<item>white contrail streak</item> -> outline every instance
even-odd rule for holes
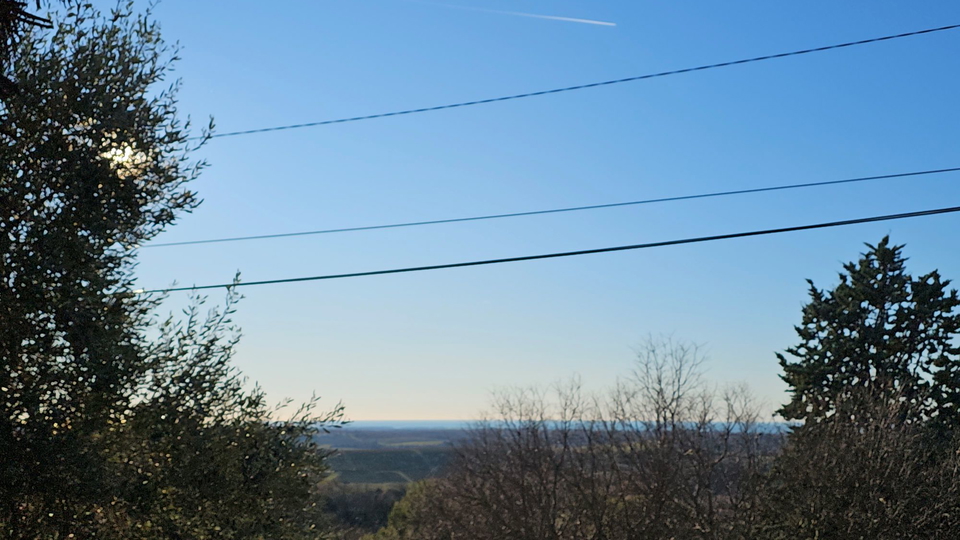
[[[566,17],[519,12],[496,10],[474,7],[419,0],[407,0],[412,2],[448,8],[481,12],[495,14],[515,16],[557,21],[577,23],[611,27],[615,27],[617,23],[587,19]]]
[[[510,15],[548,20],[570,22],[595,25],[613,27],[617,26],[615,23],[595,20],[546,15],[517,12],[493,10],[479,8],[461,8],[464,9],[468,9],[496,14]],[[462,6],[449,6],[460,8]]]

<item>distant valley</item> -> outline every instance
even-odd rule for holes
[[[440,475],[452,456],[452,444],[466,437],[465,422],[446,422],[440,425],[450,427],[429,427],[430,422],[412,422],[378,423],[368,422],[368,426],[354,424],[317,436],[316,442],[323,447],[337,450],[337,454],[330,459],[329,463],[334,473],[333,479],[344,484],[360,484],[385,488],[399,486]]]

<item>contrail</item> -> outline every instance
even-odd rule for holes
[[[595,25],[613,27],[618,26],[612,22],[587,19],[566,17],[519,12],[496,10],[474,7],[419,0],[408,0],[406,1],[454,9],[474,11],[495,14],[515,16],[557,21]]]

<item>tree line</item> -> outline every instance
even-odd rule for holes
[[[763,423],[748,390],[741,386],[718,391],[705,382],[701,369],[703,358],[696,346],[668,339],[653,340],[640,350],[634,371],[605,396],[586,396],[575,382],[549,393],[521,391],[499,395],[495,415],[473,427],[471,438],[456,446],[454,463],[444,477],[417,485],[391,510],[388,525],[368,540],[620,539],[770,539],[823,538],[858,539],[953,538],[960,526],[960,443],[956,410],[959,313],[957,292],[935,271],[915,278],[907,272],[902,249],[885,238],[844,268],[838,286],[824,291],[810,283],[810,300],[796,329],[801,342],[778,356],[791,398],[778,412],[790,426]]]

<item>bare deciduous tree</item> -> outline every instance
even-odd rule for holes
[[[739,386],[721,394],[710,389],[701,381],[702,355],[695,346],[667,339],[651,340],[639,351],[634,373],[620,382],[610,394],[601,398],[587,395],[576,380],[549,393],[521,389],[497,395],[492,417],[477,424],[467,442],[460,445],[449,476],[432,486],[433,503],[421,505],[419,529],[430,534],[447,531],[436,538],[545,540],[580,539],[609,540],[635,538],[722,538],[737,535],[747,528],[756,497],[749,478],[761,464],[763,435],[758,431],[756,409],[745,389]],[[383,532],[381,538],[401,538],[396,527]],[[419,537],[406,526],[408,537]]]
[[[861,390],[837,400],[837,413],[828,420],[805,426],[794,433],[766,481],[761,516],[753,536],[774,539],[800,538],[907,539],[954,538],[960,527],[960,448],[955,438],[947,436],[924,423],[908,421],[912,416],[912,401],[894,394],[880,395]]]

